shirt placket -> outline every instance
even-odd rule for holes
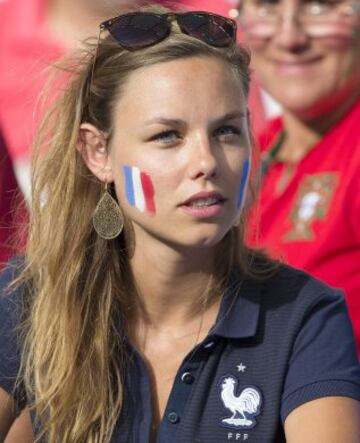
[[[190,395],[196,384],[199,378],[202,368],[206,361],[206,356],[215,345],[215,341],[211,339],[207,339],[201,344],[196,347],[185,359],[179,369],[176,376],[158,432],[157,443],[167,443],[176,441],[176,435],[185,413],[186,405],[189,399]]]

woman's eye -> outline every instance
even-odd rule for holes
[[[173,130],[166,130],[168,131],[164,131],[155,135],[151,138],[151,141],[158,141],[162,143],[169,143],[174,142],[180,138],[180,136],[178,132]]]
[[[215,131],[215,134],[217,137],[226,138],[226,139],[236,137],[240,135],[241,133],[240,129],[233,126],[222,126]]]

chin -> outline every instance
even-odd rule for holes
[[[218,244],[230,230],[232,225],[227,224],[209,223],[202,223],[200,224],[190,226],[185,224],[177,225],[179,224],[167,225],[171,226],[170,230],[146,228],[143,226],[139,231],[136,227],[137,234],[141,236],[145,235],[158,241],[175,249],[181,249],[185,248],[188,250],[194,249],[211,248]]]
[[[202,225],[195,228],[194,227],[187,229],[185,227],[169,233],[157,233],[157,239],[175,249],[183,249],[190,250],[192,249],[197,250],[205,248],[210,248],[215,246],[222,240],[229,230],[230,229],[225,229],[218,226],[206,226]]]
[[[196,248],[201,248],[212,247],[218,244],[226,235],[230,228],[225,230],[218,227],[215,227],[211,229],[202,227],[198,232],[187,232],[189,233],[184,232],[184,236],[179,241],[185,246]]]
[[[315,118],[325,112],[324,105],[326,109],[325,103],[328,99],[328,95],[320,91],[315,91],[300,89],[293,91],[290,89],[284,97],[282,90],[279,94],[276,90],[271,94],[278,103],[286,110],[296,115],[303,117]]]
[[[293,82],[283,82],[281,87],[277,84],[266,88],[267,92],[285,109],[297,115],[312,118],[319,117],[352,98],[354,94],[354,88],[346,88],[333,82],[322,82],[320,85],[316,80],[311,84],[298,81],[296,84]]]

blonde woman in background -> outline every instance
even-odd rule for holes
[[[246,100],[249,88],[248,53],[235,45],[236,25],[231,19],[205,12],[171,13],[163,9],[151,8],[127,13],[102,23],[99,44],[74,62],[71,80],[62,98],[43,126],[37,148],[47,146],[46,155],[35,167],[29,244],[25,259],[14,263],[1,275],[0,332],[0,441],[4,438],[16,414],[26,406],[30,411],[35,439],[52,443],[109,442],[223,442],[233,440],[259,442],[300,442],[355,443],[360,432],[359,416],[360,378],[352,332],[341,294],[301,272],[283,267],[246,248],[242,237],[247,215],[244,206],[251,169],[252,151]]]

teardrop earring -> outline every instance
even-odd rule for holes
[[[107,187],[107,183],[105,183],[105,191],[97,205],[93,215],[93,226],[98,235],[102,238],[106,240],[114,239],[122,232],[124,225],[124,217],[120,207],[116,201],[111,195],[108,191]]]

